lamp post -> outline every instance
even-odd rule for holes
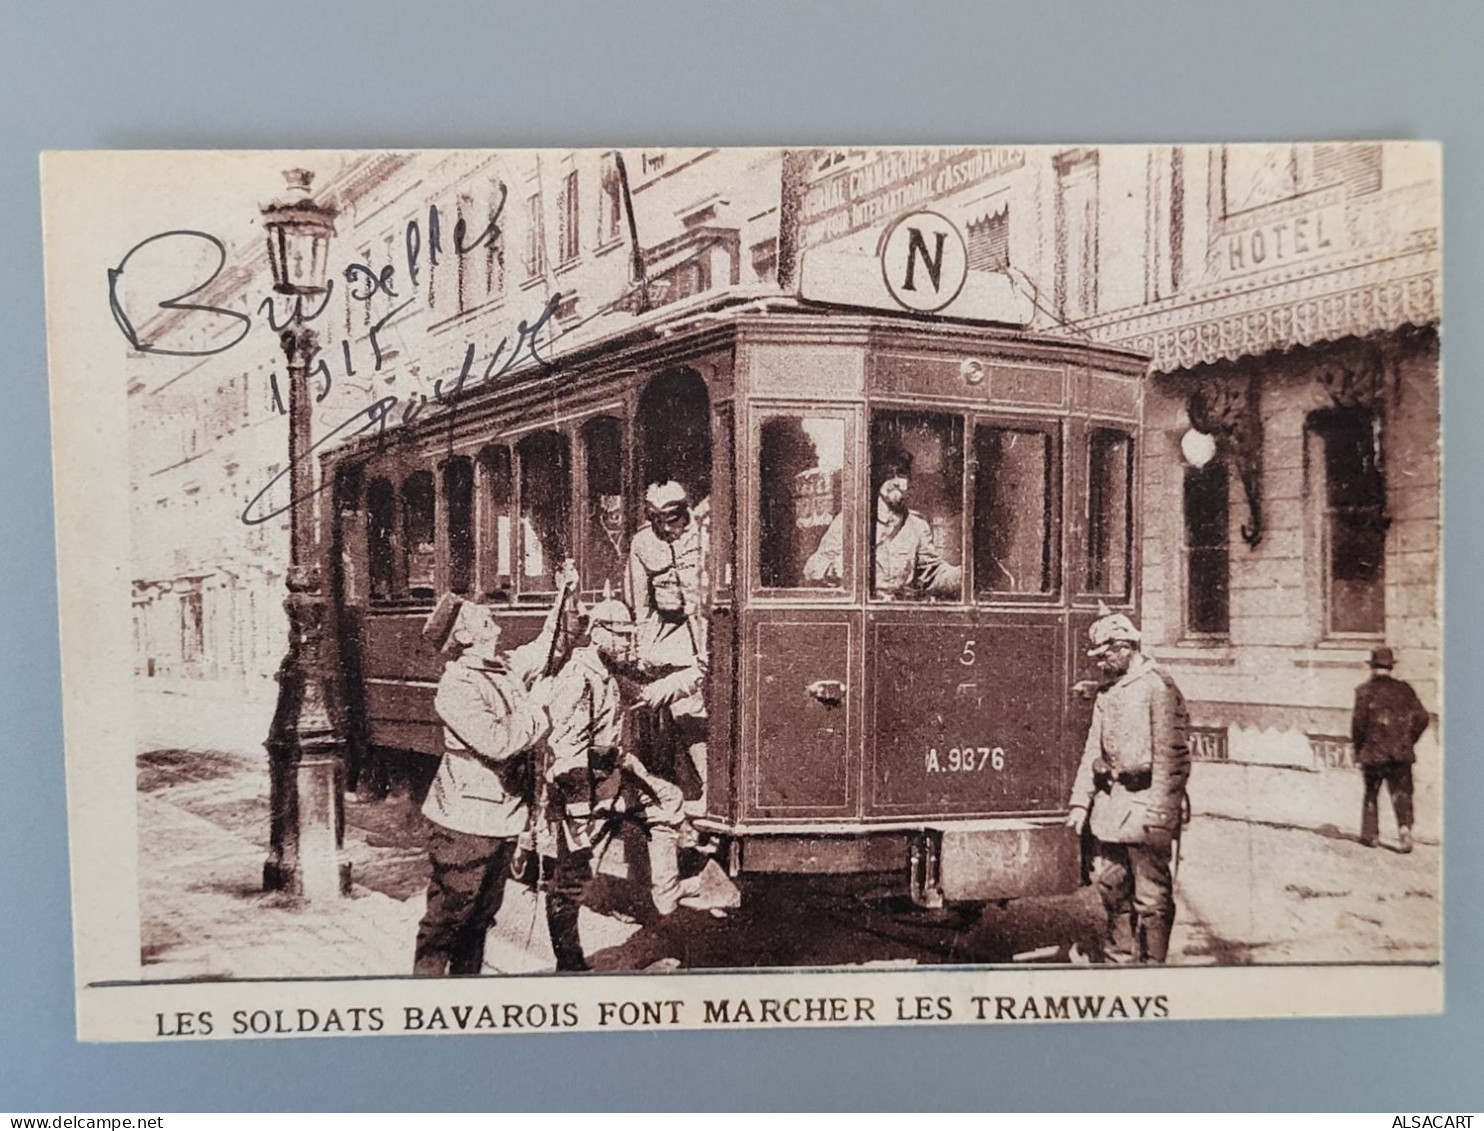
[[[301,298],[323,294],[336,209],[311,199],[312,172],[296,169],[285,171],[288,195],[262,209],[275,292],[296,297],[294,317],[279,337],[287,365],[289,390],[290,546],[285,605],[289,621],[289,645],[278,672],[278,700],[266,745],[270,767],[270,855],[264,867],[264,889],[283,891],[308,901],[332,899],[350,892],[350,865],[343,861],[343,765],[340,741],[327,703],[328,661],[324,644],[327,615],[316,550],[309,368],[318,347],[317,334],[301,319]]]

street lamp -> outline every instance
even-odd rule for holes
[[[330,241],[335,232],[336,209],[311,199],[312,172],[301,169],[286,170],[287,197],[262,208],[275,291],[295,297],[294,316],[279,338],[287,364],[289,389],[290,547],[285,605],[289,620],[289,646],[278,672],[278,700],[266,745],[270,766],[270,855],[264,867],[264,887],[308,900],[331,899],[350,893],[350,868],[342,859],[343,829],[341,744],[327,704],[328,660],[324,644],[327,616],[316,551],[309,367],[318,347],[317,334],[301,319],[301,298],[325,293]]]

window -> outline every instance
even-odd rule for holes
[[[872,592],[876,600],[959,600],[961,592],[962,571],[963,425],[959,417],[936,414],[882,411],[873,415],[871,442],[873,500],[871,504]]]
[[[777,267],[777,239],[769,239],[753,245],[750,250],[751,264],[755,281],[761,283],[770,283],[776,281]]]
[[[1222,185],[1226,216],[1293,197],[1300,191],[1299,150],[1295,145],[1270,145],[1238,144],[1223,147],[1221,157]]]
[[[1316,187],[1331,185],[1347,185],[1351,197],[1380,191],[1383,146],[1375,144],[1337,143],[1333,144],[1318,144],[1313,147],[1313,174]]]
[[[1378,458],[1377,417],[1363,410],[1342,410],[1317,414],[1310,419],[1323,444],[1325,478],[1324,552],[1327,578],[1327,627],[1329,633],[1379,635],[1385,630],[1384,563],[1387,522],[1384,503],[1384,486]]]
[[[198,589],[180,593],[180,620],[181,660],[185,663],[193,663],[201,660],[204,647],[204,636],[202,592]]]
[[[660,373],[647,384],[640,398],[637,416],[640,441],[640,472],[643,485],[673,480],[684,487],[693,506],[710,495],[712,455],[709,394],[704,379],[695,370],[680,368]]]
[[[759,558],[761,586],[768,588],[845,588],[849,573],[841,495],[845,445],[845,422],[838,418],[788,415],[766,419],[759,431]]]
[[[1056,200],[1055,299],[1058,316],[1065,322],[1095,314],[1097,310],[1096,274],[1098,237],[1098,164],[1096,151],[1076,151],[1057,158],[1058,177]]]
[[[454,457],[449,460],[443,470],[443,479],[448,546],[448,589],[457,594],[468,595],[472,588],[474,564],[474,535],[473,524],[474,478],[472,461],[466,457]]]
[[[502,445],[491,445],[481,451],[478,458],[479,492],[482,504],[479,510],[480,533],[477,548],[480,577],[480,590],[485,597],[508,599],[513,584],[514,530],[513,510],[514,488],[510,449]]]
[[[559,256],[561,264],[568,264],[576,260],[580,253],[580,201],[577,169],[568,171],[563,181],[559,199],[560,228],[559,233]]]
[[[622,198],[622,181],[618,168],[616,154],[610,153],[603,156],[600,178],[600,204],[598,236],[598,244],[606,244],[617,240],[620,236],[623,211]]]
[[[549,593],[555,591],[555,575],[570,554],[570,450],[566,437],[557,432],[541,432],[526,437],[517,445],[520,479],[521,592],[526,593]]]
[[[435,487],[433,473],[426,469],[409,475],[403,485],[403,529],[406,554],[406,580],[408,592],[412,597],[430,598],[435,595],[436,544],[435,539]]]
[[[602,590],[606,581],[614,593],[622,593],[624,572],[628,558],[628,526],[623,489],[621,424],[615,417],[601,416],[585,422],[581,431],[585,463],[586,501],[583,585],[586,590]]]
[[[1085,580],[1085,592],[1125,598],[1130,592],[1132,548],[1132,511],[1130,507],[1133,463],[1132,441],[1127,435],[1113,430],[1100,429],[1092,432],[1089,440],[1087,554]]]
[[[1054,437],[1048,433],[1034,430],[979,426],[975,435],[975,461],[976,465],[974,527],[975,596],[982,600],[1000,594],[1046,594],[1055,588],[1053,532],[1055,527]]]
[[[372,481],[367,492],[368,524],[368,569],[372,600],[389,600],[396,593],[395,559],[395,523],[396,503],[394,486],[388,479],[380,478]]]
[[[1229,548],[1229,469],[1223,461],[1213,459],[1202,468],[1186,468],[1184,475],[1184,527],[1186,570],[1185,625],[1189,635],[1226,635],[1229,630],[1230,553]]]
[[[541,196],[538,192],[527,197],[525,213],[526,245],[524,264],[528,280],[532,280],[545,276],[546,266]]]
[[[985,214],[977,220],[969,220],[967,227],[967,260],[969,270],[1004,272],[1009,266],[1009,205],[1005,204],[996,211]]]

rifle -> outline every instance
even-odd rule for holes
[[[533,752],[533,779],[530,813],[525,834],[519,839],[517,850],[512,856],[510,868],[512,876],[524,885],[539,890],[545,877],[540,842],[540,831],[546,820],[549,804],[547,779],[553,755],[544,738],[538,741]],[[580,580],[573,560],[568,558],[557,575],[558,593],[543,628],[550,636],[546,657],[537,679],[554,677],[562,666],[564,650],[561,645],[566,628],[565,624],[568,602],[578,590]]]

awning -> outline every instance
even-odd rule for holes
[[[1082,327],[1099,341],[1126,347],[1151,356],[1151,372],[1166,373],[1265,353],[1438,322],[1442,312],[1440,252],[1433,246],[1250,289],[1177,297],[1141,308],[1131,316],[1112,315],[1083,322]]]

